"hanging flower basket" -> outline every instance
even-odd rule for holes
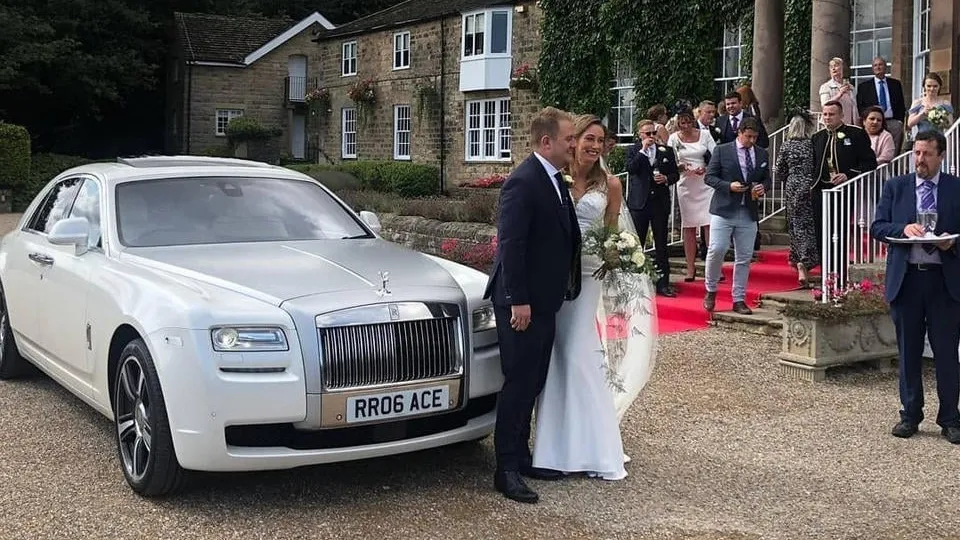
[[[523,64],[514,70],[511,77],[510,86],[517,89],[536,90],[538,87],[537,77],[534,69],[527,64]]]
[[[376,103],[376,93],[373,79],[366,79],[357,82],[351,87],[348,93],[348,97],[356,104],[361,121],[365,121],[372,112]]]
[[[331,102],[330,93],[327,88],[313,88],[305,95],[305,101],[311,111],[311,115],[315,116],[319,114],[326,114],[331,112]]]

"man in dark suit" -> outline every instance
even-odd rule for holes
[[[720,131],[720,141],[723,143],[730,143],[737,139],[739,135],[739,126],[746,118],[753,118],[756,122],[759,130],[756,144],[763,148],[767,148],[769,144],[769,140],[768,135],[762,120],[753,116],[750,112],[743,110],[742,105],[742,98],[738,92],[733,91],[724,96],[724,101],[726,113],[718,117],[715,124]]]
[[[890,244],[887,254],[885,292],[897,334],[900,362],[899,373],[900,379],[899,392],[902,405],[900,420],[892,430],[894,437],[908,438],[915,434],[923,417],[924,397],[922,383],[924,336],[928,335],[935,361],[939,410],[936,421],[944,437],[953,444],[960,444],[960,413],[958,407],[960,388],[960,262],[956,241],[952,239],[921,244],[891,243],[886,238],[924,237],[926,231],[918,221],[918,212],[936,212],[935,235],[960,232],[960,178],[941,172],[946,146],[946,138],[937,131],[927,131],[917,135],[913,150],[917,173],[897,177],[886,181],[871,229],[871,237]]]
[[[626,168],[629,173],[625,188],[625,199],[641,241],[646,242],[648,230],[652,229],[655,249],[655,262],[661,276],[657,283],[657,294],[669,297],[676,297],[676,292],[669,281],[669,260],[667,248],[669,215],[672,209],[669,187],[679,181],[679,171],[674,153],[671,147],[656,144],[656,128],[652,121],[644,119],[637,123],[637,142],[626,151]]]
[[[521,476],[550,480],[560,479],[561,472],[534,468],[529,447],[530,427],[534,405],[545,384],[555,333],[555,317],[565,298],[572,299],[578,295],[580,283],[579,260],[581,237],[570,195],[560,171],[572,158],[575,145],[573,122],[570,114],[548,106],[532,121],[531,138],[535,151],[514,170],[501,189],[498,226],[498,245],[493,269],[484,297],[493,299],[504,382],[499,395],[495,437],[497,466],[494,480],[495,488],[510,499],[530,503],[538,502],[538,495],[525,484]]]
[[[816,233],[818,241],[822,242],[823,232],[822,201],[824,189],[830,189],[866,172],[876,169],[877,165],[876,156],[872,149],[868,135],[860,127],[844,124],[842,117],[842,105],[836,101],[830,101],[822,106],[822,118],[825,128],[814,134],[812,138],[814,149],[814,184],[811,190],[811,200],[814,207]],[[830,257],[834,259],[850,257],[847,248],[849,234],[841,234],[836,245],[831,248]],[[846,275],[837,275],[838,283],[845,284]],[[836,226],[847,226],[852,230],[853,223],[841,224]],[[834,219],[833,215],[826,218]]]
[[[899,153],[902,146],[904,134],[904,123],[906,116],[906,105],[902,85],[900,81],[894,78],[886,76],[887,61],[879,56],[873,59],[872,68],[875,77],[860,83],[857,87],[856,97],[858,109],[862,117],[865,109],[870,106],[879,106],[884,112],[886,129],[890,132],[894,142],[895,152]]]
[[[752,311],[745,303],[750,264],[753,254],[759,216],[757,200],[772,188],[768,152],[757,144],[760,128],[755,119],[747,118],[740,125],[736,141],[717,146],[706,171],[705,183],[715,189],[711,202],[710,244],[708,248],[705,272],[705,289],[704,308],[709,312],[715,311],[716,293],[723,263],[732,235],[734,245],[735,257],[732,295],[734,312],[751,315]]]

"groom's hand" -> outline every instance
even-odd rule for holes
[[[511,307],[511,318],[510,323],[512,328],[516,331],[524,331],[529,326],[531,319],[531,309],[530,305],[515,305]]]

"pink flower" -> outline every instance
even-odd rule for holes
[[[823,295],[823,293],[821,289],[813,289],[812,288],[811,293],[815,300],[821,300]]]
[[[456,239],[449,238],[445,239],[441,242],[441,250],[446,253],[453,251],[457,248],[457,243]]]
[[[870,292],[873,288],[873,284],[871,280],[867,279],[863,279],[860,283],[859,285],[861,289],[865,292]]]

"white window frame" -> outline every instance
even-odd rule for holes
[[[219,137],[226,137],[226,129],[229,122],[235,118],[242,117],[244,113],[243,109],[229,108],[217,108],[215,114],[215,135]],[[224,121],[221,127],[221,119],[225,120]]]
[[[341,157],[344,159],[357,159],[357,109],[354,107],[344,107],[341,113]]]
[[[356,76],[358,64],[357,55],[358,47],[356,39],[352,41],[344,42],[341,48],[341,74],[343,77],[352,76]]]
[[[727,33],[733,33],[731,28],[727,27],[724,28],[720,46],[715,49],[721,60],[719,73],[714,73],[714,84],[716,90],[721,85],[723,88],[718,97],[720,99],[729,92],[736,89],[737,83],[745,77],[742,66],[743,50],[744,45],[743,40],[743,30],[742,26],[737,26],[736,31],[736,43],[727,43]],[[736,74],[726,73],[726,55],[729,50],[737,50]]]
[[[394,149],[393,154],[394,160],[407,161],[411,160],[412,148],[412,123],[411,106],[407,104],[394,105]]]
[[[893,28],[892,27],[892,8],[889,17],[891,25],[885,26],[877,26],[876,21],[877,0],[853,0],[851,13],[850,72],[851,83],[855,86],[859,83],[873,78],[872,67],[872,59],[882,55],[887,61],[888,73],[891,66]],[[857,45],[873,41],[869,64],[856,64],[858,57]],[[874,25],[867,27],[857,27],[857,14],[863,10],[873,10]],[[888,43],[890,52],[881,54],[880,45],[883,41]],[[888,37],[875,37],[879,32],[890,36]]]
[[[509,7],[501,7],[476,11],[463,14],[461,24],[461,36],[460,45],[461,59],[499,58],[512,56],[512,29],[513,9]],[[507,25],[506,32],[506,51],[498,53],[490,53],[493,19],[494,12],[506,14]],[[482,28],[478,30],[484,35],[481,49],[478,53],[475,46],[473,52],[467,55],[466,46],[467,29],[470,20],[474,21],[474,26],[478,16],[482,16]],[[474,28],[473,36],[479,32]]]
[[[930,11],[931,0],[914,0],[913,33],[913,95],[915,99],[923,96],[923,82],[929,70],[930,62]]]
[[[508,162],[512,160],[511,148],[510,97],[466,101],[464,105],[465,117],[465,162]]]
[[[607,122],[608,127],[616,128],[618,143],[628,143],[634,141],[634,122],[636,113],[635,94],[635,77],[632,69],[627,63],[619,61],[615,64],[614,78],[611,83],[611,91],[614,104],[608,117]],[[620,120],[625,115],[629,118],[626,132],[620,133]]]
[[[411,60],[411,39],[409,31],[405,31],[394,34],[393,39],[393,70],[401,70],[410,68]]]

